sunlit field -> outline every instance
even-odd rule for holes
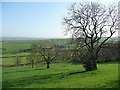
[[[49,65],[52,67],[50,69],[46,69],[46,65],[35,65],[33,69],[32,69],[30,65],[28,66],[7,67],[3,67],[3,88],[8,88],[12,87],[21,88],[117,88],[118,86],[118,64],[116,63],[102,64],[98,64],[98,70],[93,71],[89,72],[85,72],[82,66],[83,65],[75,65],[67,63],[57,63]]]
[[[32,68],[30,64],[27,65],[28,61],[25,56],[29,54],[29,52],[19,52],[20,49],[30,49],[32,43],[45,42],[44,40],[37,40],[29,41],[31,40],[26,41],[22,40],[24,41],[8,41],[3,43],[4,52],[2,55],[2,63],[1,63],[3,66],[2,75],[3,79],[3,88],[45,88],[117,88],[118,86],[118,64],[114,62],[102,63],[98,63],[98,70],[87,72],[85,72],[85,70],[81,64],[74,64],[66,62],[56,63],[54,62],[50,64],[50,68],[48,69],[46,68],[46,64],[41,63],[37,64],[35,64],[33,68]],[[58,44],[67,43],[67,39],[61,39],[57,40],[54,40],[54,42]],[[16,56],[23,56],[21,59],[20,65],[16,65]]]

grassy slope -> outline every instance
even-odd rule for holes
[[[55,63],[57,64],[52,64],[50,69],[46,69],[46,65],[36,65],[32,70],[31,66],[23,66],[7,68],[4,67],[3,70],[3,87],[20,87],[25,88],[23,87],[30,88],[112,88],[117,87],[118,73],[118,65],[116,64],[99,64],[98,66],[98,70],[90,72],[83,72],[84,69],[83,68],[81,65],[74,65],[66,63],[61,64],[59,63]]]

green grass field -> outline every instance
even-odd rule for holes
[[[8,88],[12,87],[21,88],[117,88],[118,86],[118,65],[117,63],[107,64],[98,64],[98,70],[89,72],[84,72],[84,67],[83,69],[82,65],[75,65],[67,63],[54,63],[56,64],[51,64],[51,68],[50,69],[46,69],[46,65],[35,65],[35,66],[32,70],[31,66],[27,66],[9,67],[3,67],[3,88]]]
[[[28,52],[19,52],[20,49],[30,49],[30,47],[32,44],[33,43],[44,43],[48,41],[49,40],[7,40],[3,43],[2,44],[2,49],[6,49],[3,52],[1,57],[0,60],[2,59],[2,62],[0,62],[0,66],[2,63],[2,65],[7,66],[13,65],[16,67],[3,67],[2,70],[2,82],[3,88],[12,88],[10,87],[17,88],[114,88],[118,87],[118,64],[116,63],[110,63],[98,64],[98,70],[93,71],[89,72],[85,72],[83,67],[81,66],[83,65],[76,65],[68,63],[54,63],[49,66],[51,67],[50,69],[46,69],[46,65],[44,64],[40,64],[34,65],[34,67],[32,70],[31,65],[29,65],[17,66],[15,57],[18,56],[24,56],[28,55]],[[61,44],[61,45],[67,43],[68,41],[68,39],[56,39],[55,38],[54,43]],[[21,57],[21,61],[20,64],[24,64],[27,63],[26,57]],[[1,58],[3,57],[8,57],[6,58]]]
[[[10,58],[3,58],[2,61],[2,65],[5,66],[16,65],[16,57],[11,57],[13,58],[8,57]],[[27,64],[28,62],[29,61],[25,58],[27,57],[21,57],[20,60],[20,64]],[[1,62],[0,64],[1,66]]]

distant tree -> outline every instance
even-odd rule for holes
[[[33,69],[33,67],[34,63],[38,58],[39,55],[36,50],[37,45],[36,44],[32,44],[31,49],[31,51],[27,57],[26,57],[29,62],[32,66]]]
[[[32,69],[33,67],[35,58],[35,54],[31,53],[25,58],[28,58],[26,59],[30,61],[28,62],[32,65]]]
[[[17,56],[15,57],[16,61],[16,65],[20,65],[21,63],[21,57],[19,56]]]
[[[100,52],[99,51],[98,58],[98,62],[106,62],[113,61],[111,62],[115,61],[118,61],[119,60],[119,56],[118,52],[120,49],[118,46],[119,46],[118,43],[120,41],[117,41],[113,40],[115,41],[110,41],[103,45]],[[117,40],[117,37],[116,38]]]
[[[58,50],[53,43],[53,41],[47,41],[47,42],[35,44],[32,46],[32,50],[30,54],[29,55],[30,61],[31,59],[32,66],[33,64],[36,60],[42,60],[46,62],[47,66],[47,68],[50,68],[50,65],[53,60],[55,60],[58,55]]]
[[[85,59],[82,60],[86,71],[90,71],[98,69],[97,68],[96,59],[97,61],[99,51],[100,51],[103,44],[110,39],[115,32],[118,27],[117,24],[118,24],[117,15],[117,10],[115,6],[112,6],[108,8],[106,8],[100,4],[96,2],[93,2],[89,3],[83,3],[75,4],[77,3],[72,4],[70,8],[69,7],[68,17],[64,18],[64,19],[63,23],[66,29],[66,32],[71,34],[73,39],[77,39],[77,44],[79,44],[77,50],[81,51],[81,48],[85,48],[83,50],[85,55]],[[81,43],[82,41],[82,45]]]
[[[68,47],[66,48],[59,48],[59,53],[58,57],[57,57],[60,62],[69,62],[71,57],[71,53]]]

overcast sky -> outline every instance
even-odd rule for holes
[[[65,37],[63,32],[64,32],[62,25],[63,16],[64,18],[67,14],[67,8],[70,4],[70,2],[7,2],[10,0],[3,0],[2,4],[1,3],[0,6],[2,5],[2,33],[3,36],[14,37],[56,37],[58,38]],[[102,0],[98,2],[109,5],[108,4],[113,2],[115,3],[119,1],[118,0],[114,2],[115,1],[113,0]],[[14,1],[16,0],[12,0],[10,1]],[[38,1],[39,0],[34,0],[36,1]],[[29,0],[32,1],[34,1],[33,0]],[[26,0],[21,0],[24,1]],[[98,0],[93,0],[96,1]],[[88,0],[84,0],[86,1]]]

